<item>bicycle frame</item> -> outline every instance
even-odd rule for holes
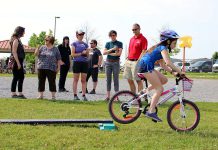
[[[183,116],[185,115],[183,109],[184,111],[184,107],[182,101],[182,100],[184,97],[184,93],[181,89],[180,91],[179,84],[180,79],[177,79],[176,77],[176,85],[172,88],[165,91],[161,94],[160,100],[157,104],[156,107],[157,107],[163,104],[170,99],[176,95],[178,97],[178,101],[179,100],[182,107],[181,108],[181,112],[183,115]],[[148,88],[144,88],[144,89],[138,93],[139,96],[135,99],[129,101],[131,104],[135,102],[133,101],[137,101],[146,96],[150,98],[151,100],[151,95],[149,93],[145,92],[146,93],[142,92],[144,93],[142,94],[141,95],[142,91],[147,91],[145,90]],[[164,96],[168,94],[172,94],[172,95],[165,97]],[[141,110],[143,109],[142,107]]]

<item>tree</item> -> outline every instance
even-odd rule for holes
[[[214,52],[213,56],[212,54],[212,59],[217,60],[218,58],[218,52]]]
[[[81,28],[85,33],[84,37],[84,41],[88,44],[92,39],[94,39],[98,41],[98,47],[100,48],[102,45],[99,39],[99,37],[100,36],[96,35],[96,33],[95,29],[91,28],[91,26],[87,23],[86,23],[82,25]]]

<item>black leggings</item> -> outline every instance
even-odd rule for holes
[[[60,70],[59,86],[59,90],[64,90],[65,89],[65,85],[66,79],[69,69],[69,65],[61,65]]]
[[[13,77],[11,85],[11,92],[16,92],[17,82],[18,84],[18,92],[22,92],[23,90],[24,73],[23,62],[23,60],[21,59],[19,59],[19,61],[21,65],[21,69],[18,70],[18,67],[16,61],[12,70],[13,74]]]
[[[86,80],[88,83],[88,81],[90,77],[91,76],[92,76],[92,80],[93,82],[97,82],[98,80],[98,67],[96,68],[89,68],[88,71]]]
[[[56,92],[56,72],[46,69],[38,69],[38,92],[44,92],[45,90],[45,85],[46,77],[48,78],[49,86],[50,93],[51,92]]]

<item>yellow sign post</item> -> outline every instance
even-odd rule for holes
[[[186,48],[191,48],[192,46],[192,42],[191,44],[192,40],[192,37],[190,36],[184,36],[180,38],[180,42],[179,47],[182,48],[183,48],[183,66],[182,71],[185,72],[185,48],[188,47]]]

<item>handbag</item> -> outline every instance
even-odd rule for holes
[[[8,65],[8,69],[13,69],[15,61],[15,59],[13,55],[12,54],[9,58]]]
[[[12,53],[12,43],[14,42],[10,42],[11,50],[11,56],[10,54],[9,60],[7,66],[8,69],[13,69],[15,61],[15,59]]]

